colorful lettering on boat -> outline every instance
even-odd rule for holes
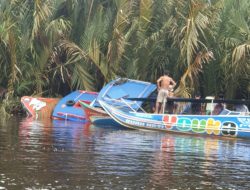
[[[29,104],[31,107],[33,104],[33,109],[36,111],[42,110],[40,109],[46,106],[46,102],[44,102],[35,98],[34,99],[33,98]]]
[[[145,123],[145,126],[151,128],[159,128],[160,129],[164,127],[165,126],[157,124],[151,123]]]
[[[225,136],[236,136],[237,134],[236,135],[237,125],[235,123],[229,122],[224,122],[222,125],[222,135]]]
[[[244,127],[249,128],[250,128],[250,119],[248,118],[238,118],[238,120]]]
[[[165,125],[165,128],[169,129],[173,129],[172,128],[177,122],[177,117],[176,116],[166,115],[163,117],[163,121]]]
[[[222,123],[218,120],[214,120],[213,118],[208,118],[207,120],[203,119],[200,120],[197,118],[192,119],[183,117],[179,118],[177,116],[165,115],[163,118],[163,122],[165,126],[166,129],[172,129],[175,125],[178,130],[183,132],[192,131],[196,133],[205,133],[209,134],[220,135],[220,131],[221,131],[221,135],[226,136],[235,136],[237,135],[236,130],[237,132],[237,124],[232,122],[225,122],[221,124]],[[243,126],[248,127],[248,123],[247,122],[241,124],[242,128]],[[156,127],[156,125],[151,125],[148,127]]]
[[[220,134],[220,128],[221,122],[219,121],[217,121],[211,118],[208,118],[207,122],[206,127],[207,134],[211,134],[218,135]]]
[[[192,125],[191,127],[193,132],[199,133],[203,133],[205,132],[206,124],[206,120],[202,119],[202,120],[197,119],[193,119],[192,121]]]
[[[242,123],[238,126],[241,128],[246,128],[247,130],[247,127],[250,131],[250,125],[246,123]]]
[[[126,119],[125,122],[132,125],[142,127],[151,128],[164,129],[164,125],[160,124],[146,122],[131,120],[133,119]]]
[[[130,119],[126,119],[125,122],[132,125],[145,127],[145,123],[143,122],[135,121]]]
[[[179,118],[177,121],[177,126],[176,126],[178,130],[182,131],[183,132],[189,131],[191,128],[191,120],[189,118],[181,117],[183,118]]]

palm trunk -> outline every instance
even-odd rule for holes
[[[14,36],[11,30],[10,30],[8,34],[9,45],[10,61],[10,72],[8,80],[7,90],[7,94],[6,98],[8,99],[13,97],[14,93],[14,84],[16,80],[16,74],[17,76],[16,67],[17,63],[16,54],[16,45]]]

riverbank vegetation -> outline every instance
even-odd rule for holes
[[[1,0],[0,7],[0,65],[1,69],[0,82],[1,89],[5,91],[1,97],[1,108],[11,105],[9,110],[19,110],[15,103],[24,95],[35,95],[48,97],[63,96],[75,89],[82,89],[90,91],[99,91],[105,83],[118,76],[154,82],[160,76],[164,69],[170,70],[174,79],[179,83],[175,95],[192,96],[195,91],[200,91],[203,96],[223,93],[226,98],[244,98],[249,99],[250,93],[250,26],[250,0],[244,0],[117,0],[16,0]]]

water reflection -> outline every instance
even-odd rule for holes
[[[151,181],[156,187],[169,186],[178,188],[180,184],[176,184],[177,181],[181,182],[183,188],[190,188],[206,187],[207,189],[214,188],[225,189],[225,186],[231,183],[230,180],[235,180],[236,183],[244,181],[244,178],[250,178],[247,174],[250,170],[249,164],[250,158],[249,149],[249,142],[238,140],[227,140],[199,137],[194,137],[175,135],[167,135],[161,138],[161,151],[158,151],[158,154],[155,154],[155,159],[152,164],[153,172]],[[237,185],[230,185],[231,189],[238,188]],[[226,180],[216,180],[226,178]],[[201,182],[197,184],[198,181]],[[244,185],[248,186],[246,183]]]
[[[58,120],[40,120],[24,119],[19,122],[10,122],[8,126],[0,126],[0,189],[96,189],[196,189],[249,189],[250,185],[246,182],[250,179],[249,173],[250,169],[250,142],[245,140],[233,140],[197,137],[182,135],[143,131],[130,130],[123,128],[119,128],[112,126],[95,126],[90,123],[81,123]]]

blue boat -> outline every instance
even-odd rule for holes
[[[132,110],[125,110],[119,109],[110,104],[105,101],[99,100],[99,102],[104,109],[115,121],[124,126],[132,129],[155,130],[169,132],[182,133],[186,134],[199,135],[204,135],[217,137],[221,137],[242,138],[250,139],[250,117],[249,113],[237,113],[229,110],[225,110],[222,114],[218,115],[195,115],[173,114],[157,114],[141,112],[136,111]]]
[[[152,83],[143,81],[124,78],[117,78],[109,83],[101,89],[96,99],[88,105],[80,100],[80,103],[84,110],[86,115],[86,118],[90,120],[93,124],[106,124],[121,125],[116,122],[104,111],[102,107],[99,103],[99,100],[102,100],[117,107],[122,107],[122,109],[126,109],[131,108],[137,111],[141,107],[142,101],[129,100],[128,98],[134,97],[139,98],[146,98],[153,94],[156,89],[156,85]]]
[[[91,103],[97,96],[99,94],[95,92],[90,92],[78,90],[69,94],[61,99],[60,100],[55,107],[52,114],[52,118],[54,119],[58,119],[76,121],[85,122],[86,120],[86,116],[84,111],[81,107],[79,101],[83,101],[87,104]]]

